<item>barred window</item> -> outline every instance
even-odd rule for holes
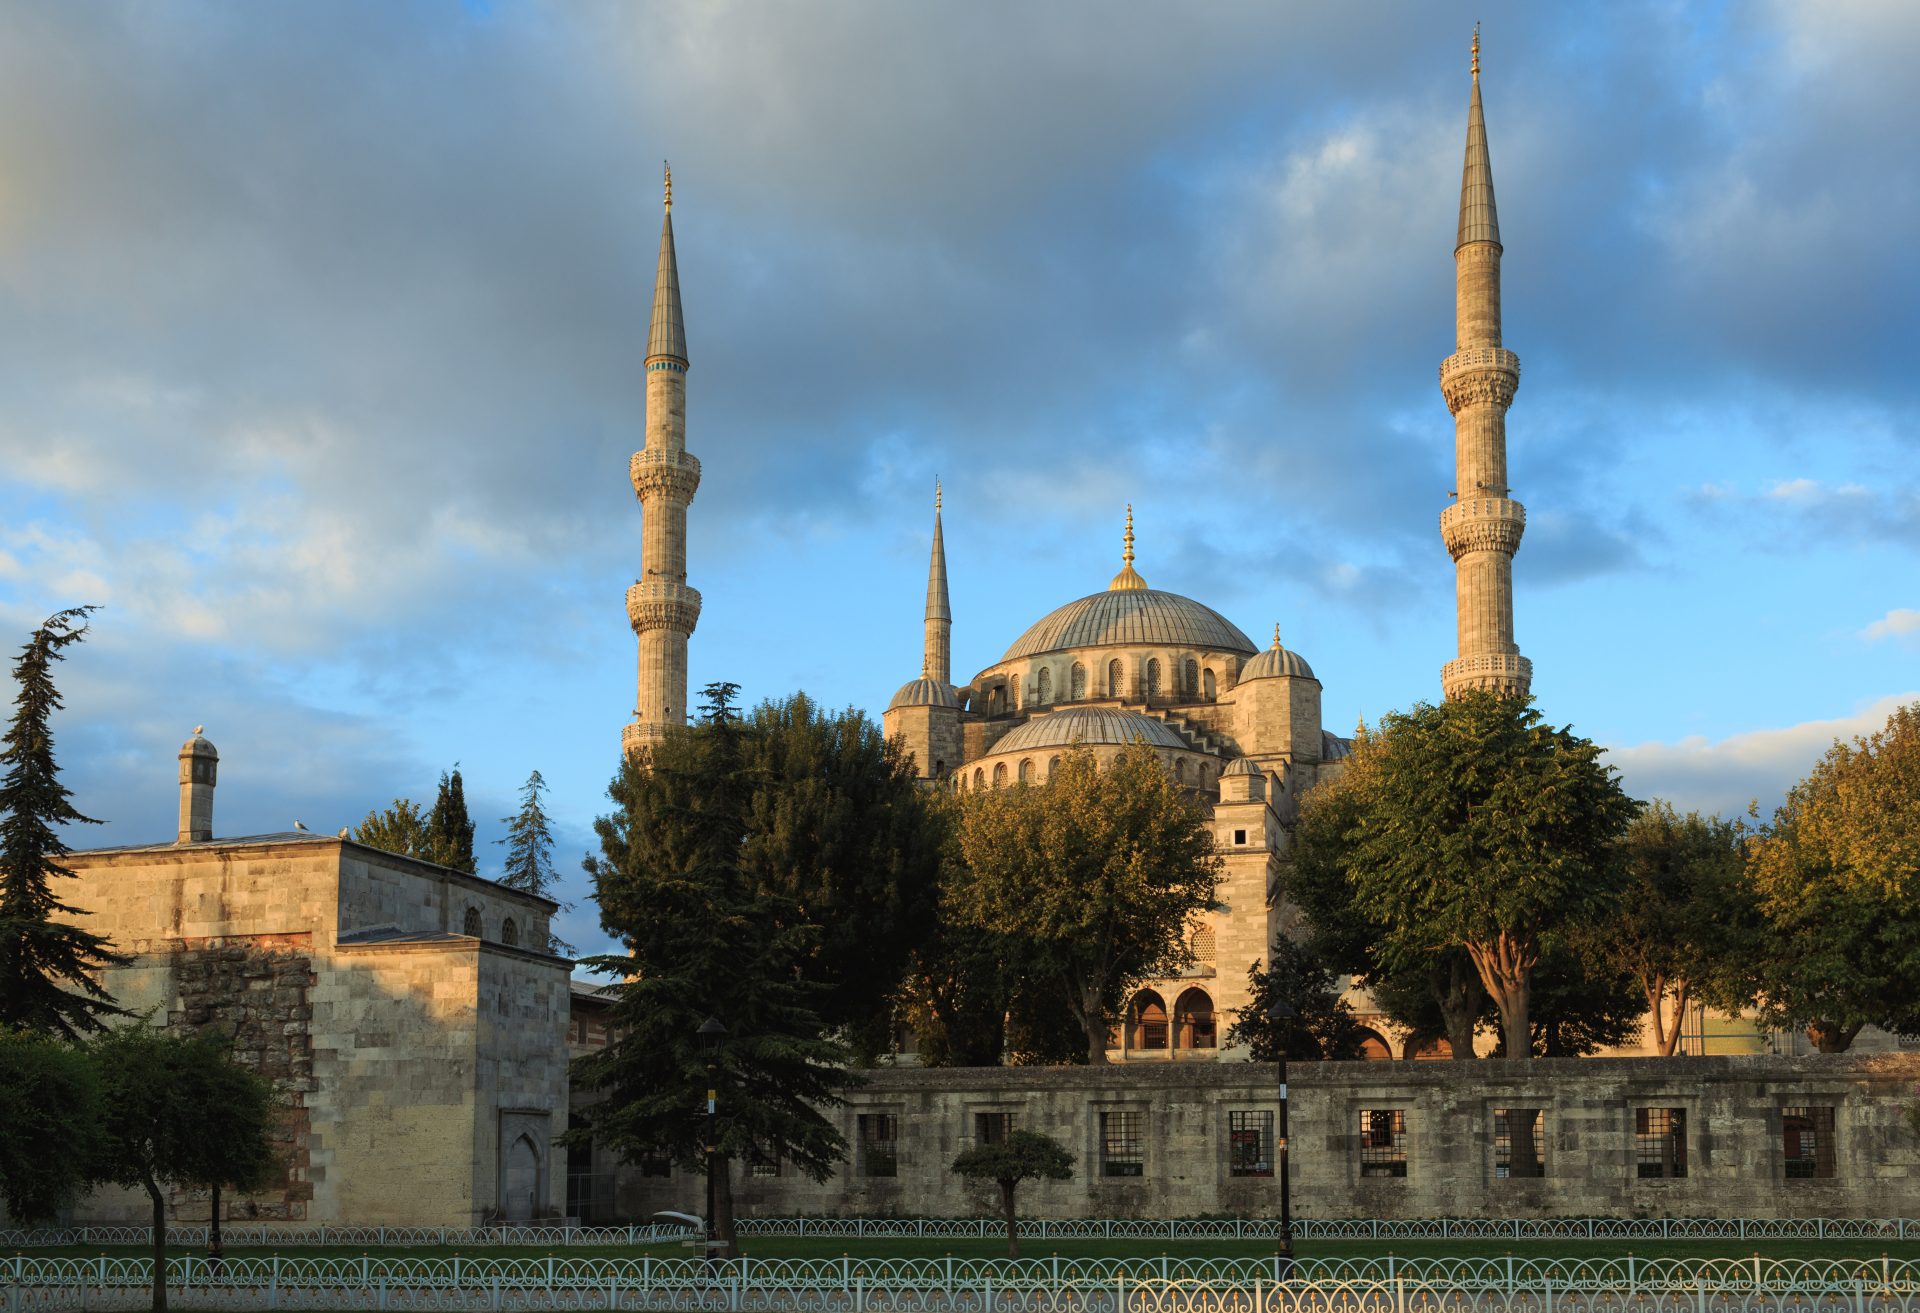
[[[1108,662],[1108,683],[1107,694],[1112,697],[1121,697],[1124,691],[1124,678],[1122,661],[1115,659]]]
[[[1199,685],[1199,667],[1197,661],[1188,658],[1184,663],[1183,670],[1182,692],[1192,694],[1198,691]]]
[[[1359,1162],[1361,1177],[1406,1177],[1407,1164],[1405,1111],[1401,1109],[1364,1109],[1359,1111]]]
[[[481,915],[477,907],[468,906],[465,911],[463,921],[463,934],[475,938],[482,938],[482,924]]]
[[[672,1164],[669,1156],[660,1152],[648,1152],[641,1155],[638,1162],[641,1177],[654,1177],[663,1178],[670,1177],[672,1173]]]
[[[1681,1108],[1644,1107],[1635,1109],[1635,1149],[1637,1177],[1646,1179],[1683,1178],[1687,1176],[1685,1121],[1685,1110]]]
[[[518,931],[515,921],[509,917],[504,920],[502,926],[501,942],[507,946],[518,946]]]
[[[1544,1109],[1495,1109],[1494,1114],[1494,1175],[1496,1179],[1544,1177]]]
[[[1160,688],[1160,664],[1158,658],[1150,658],[1146,664],[1145,687],[1146,696],[1151,697],[1157,695]]]
[[[1229,1175],[1235,1177],[1271,1177],[1273,1173],[1273,1113],[1269,1111],[1229,1111],[1228,1119]]]
[[[859,1175],[867,1177],[893,1177],[898,1175],[898,1115],[891,1113],[859,1114],[857,1119],[858,1139],[857,1171]]]
[[[974,1116],[974,1137],[976,1145],[1002,1144],[1015,1127],[1015,1114],[1008,1111],[976,1112]]]
[[[1100,1113],[1101,1153],[1101,1171],[1103,1176],[1136,1177],[1144,1175],[1144,1114],[1136,1111],[1117,1111]]]
[[[1835,1177],[1834,1130],[1834,1108],[1830,1104],[1783,1108],[1782,1115],[1784,1174],[1788,1179],[1826,1179]]]
[[[1217,939],[1215,927],[1210,924],[1203,924],[1195,929],[1191,941],[1191,948],[1196,961],[1203,964],[1211,964],[1215,961]]]
[[[1036,692],[1035,701],[1039,704],[1044,705],[1052,701],[1052,685],[1050,669],[1043,667],[1036,676]]]
[[[1080,700],[1085,698],[1087,693],[1087,672],[1085,666],[1078,662],[1074,662],[1070,668],[1069,681],[1069,694],[1071,700]]]
[[[758,1178],[776,1178],[780,1175],[778,1158],[776,1154],[767,1153],[757,1149],[749,1149],[746,1156],[748,1176]]]

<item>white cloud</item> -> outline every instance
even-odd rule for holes
[[[1758,801],[1764,819],[1792,785],[1803,777],[1836,739],[1849,739],[1881,729],[1897,707],[1920,700],[1920,690],[1879,698],[1850,715],[1740,733],[1715,741],[1697,735],[1673,743],[1651,742],[1607,749],[1609,762],[1619,768],[1626,790],[1638,799],[1665,798],[1683,810],[1694,809],[1724,815],[1743,811],[1751,801]]]
[[[1861,636],[1870,642],[1883,639],[1920,635],[1920,610],[1908,608],[1894,608],[1881,618],[1868,625],[1861,632]]]

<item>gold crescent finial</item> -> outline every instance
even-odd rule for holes
[[[1277,621],[1274,627],[1273,647],[1276,651],[1281,649],[1281,643],[1280,626]]]
[[[1480,72],[1480,24],[1476,21],[1472,43],[1472,64],[1471,69],[1473,78],[1477,82]]]
[[[1133,514],[1130,502],[1126,508],[1126,519],[1123,540],[1124,544],[1123,555],[1123,563],[1130,567],[1134,560],[1134,545],[1135,537],[1133,527]]]
[[[942,508],[942,488],[941,481],[936,476],[936,513],[940,512]]]
[[[664,181],[664,210],[670,213],[672,204],[672,184],[670,163],[663,161]]]

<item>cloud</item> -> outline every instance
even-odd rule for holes
[[[1871,642],[1889,638],[1905,638],[1920,634],[1920,610],[1908,608],[1894,608],[1881,618],[1871,623],[1861,631],[1861,637]]]
[[[1695,735],[1672,743],[1652,742],[1607,748],[1607,760],[1620,770],[1624,786],[1635,798],[1665,798],[1678,807],[1729,816],[1744,811],[1749,802],[1757,801],[1764,820],[1793,784],[1804,777],[1835,740],[1847,740],[1882,729],[1895,709],[1920,699],[1920,691],[1881,697],[1849,715],[1739,733],[1716,741]]]

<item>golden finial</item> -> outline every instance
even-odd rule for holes
[[[1472,43],[1472,63],[1471,68],[1473,79],[1477,82],[1480,72],[1480,24],[1476,21]]]
[[[942,488],[941,481],[936,476],[936,513],[938,514],[942,508]]]
[[[1135,537],[1133,527],[1133,516],[1130,502],[1126,508],[1126,518],[1124,535],[1123,562],[1126,566],[1131,566],[1134,560],[1134,545]]]
[[[1280,650],[1282,645],[1281,643],[1280,626],[1277,621],[1274,627],[1273,646],[1274,650]]]
[[[664,179],[664,210],[670,213],[672,204],[672,184],[670,163],[663,161]]]

